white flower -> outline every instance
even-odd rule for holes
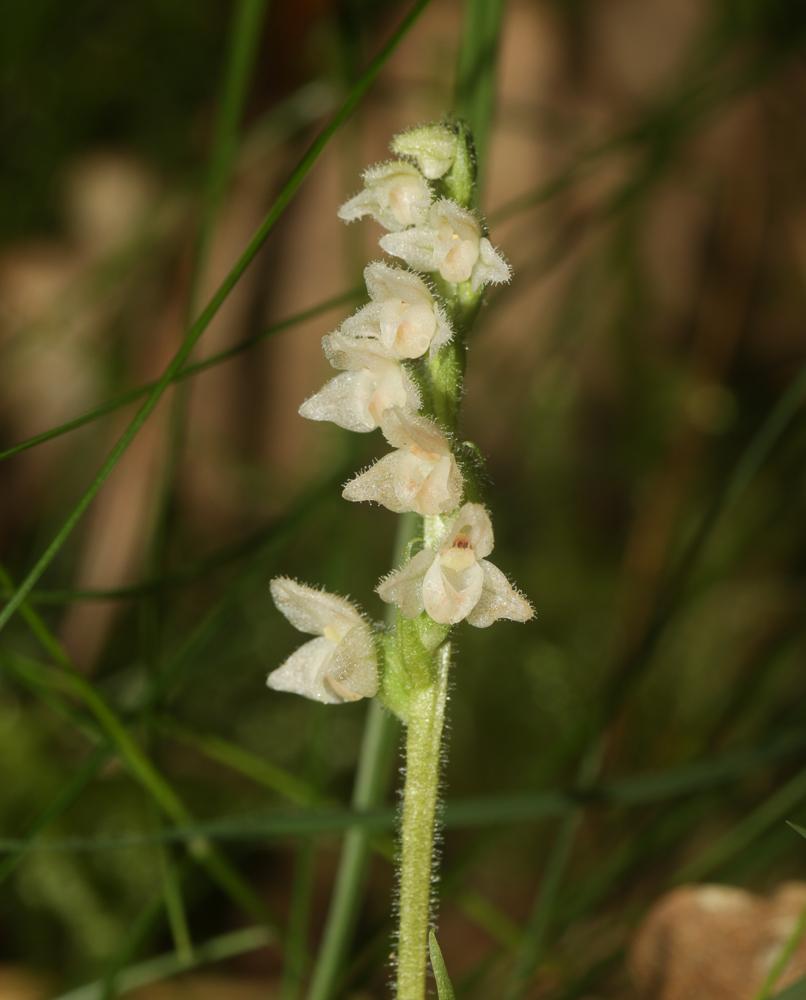
[[[500,570],[486,559],[494,545],[492,526],[488,514],[480,504],[468,503],[462,507],[435,549],[423,549],[401,568],[385,578],[376,590],[384,601],[396,604],[405,617],[413,618],[425,610],[434,621],[443,624],[455,624],[465,618],[473,626],[486,627],[501,618],[524,622],[533,617],[533,610],[527,599],[517,592]]]
[[[280,577],[271,581],[271,592],[275,605],[298,630],[318,636],[299,648],[278,668],[268,675],[268,686],[276,690],[299,694],[323,703],[340,703],[374,696],[379,688],[375,648],[371,629],[355,606],[341,597],[298,583],[290,578]]]
[[[383,415],[381,427],[387,441],[397,449],[351,480],[344,488],[342,497],[355,501],[374,501],[397,513],[413,511],[424,516],[450,512],[460,503],[463,485],[462,478],[446,437],[432,420],[395,408]]]
[[[414,159],[424,176],[430,180],[434,180],[443,177],[450,169],[456,156],[458,141],[457,133],[441,123],[416,127],[397,135],[392,139],[391,148],[394,153]]]
[[[320,391],[305,401],[299,409],[300,415],[310,420],[330,421],[348,430],[367,433],[378,427],[385,412],[394,407],[407,407],[416,411],[420,405],[419,393],[410,375],[395,357],[378,341],[345,337],[338,332],[323,338],[323,347],[330,363],[337,369],[343,369],[344,373],[329,380]]]
[[[433,196],[428,183],[415,166],[404,161],[392,161],[367,168],[363,175],[364,189],[339,208],[338,215],[343,221],[350,222],[369,215],[391,232],[424,221]]]
[[[423,280],[412,272],[391,266],[382,262],[375,262],[367,266],[364,275],[371,302],[341,324],[340,333],[358,340],[378,341],[392,358],[411,359],[420,357],[428,351],[434,352],[450,340],[452,329],[445,313]]]
[[[510,277],[510,268],[504,259],[493,247],[489,240],[481,235],[480,223],[475,216],[448,199],[442,199],[431,205],[426,223],[418,223],[404,231],[389,233],[381,238],[380,244],[383,249],[419,270],[439,273],[447,282],[458,283],[470,280],[474,291],[487,284],[506,283]]]

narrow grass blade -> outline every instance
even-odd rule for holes
[[[465,0],[465,8],[462,39],[458,59],[454,110],[457,116],[466,121],[472,132],[478,160],[479,191],[487,158],[487,151],[495,100],[495,84],[501,26],[505,5],[504,0]]]
[[[168,781],[162,776],[119,718],[87,679],[77,673],[56,665],[45,667],[36,661],[18,654],[9,654],[3,662],[36,693],[44,689],[74,698],[82,702],[94,717],[99,729],[116,749],[132,776],[151,797],[163,814],[175,824],[192,826],[193,818]],[[200,839],[188,842],[188,848],[193,857],[237,904],[257,919],[269,924],[273,923],[262,900],[210,843]],[[8,849],[19,850],[22,844],[12,841],[5,844]],[[31,845],[28,849],[42,849],[43,842]],[[167,837],[164,831],[157,838]]]
[[[367,828],[351,824],[344,841],[324,934],[317,955],[317,961],[307,1000],[327,1000],[331,997],[353,933],[369,858],[370,842]],[[368,808],[385,799],[389,784],[391,765],[395,750],[397,734],[397,721],[374,700],[369,708],[353,795],[354,809]],[[390,817],[392,824],[395,817],[393,812]]]
[[[209,324],[258,253],[270,233],[332,137],[351,114],[389,57],[431,0],[417,0],[392,36],[359,79],[329,123],[307,150],[278,195],[268,213],[234,266],[185,335],[182,344],[138,411],[114,446],[90,485],[84,492],[45,550],[18,586],[16,591],[0,613],[0,631],[5,627],[58,553],[113,470],[157,405],[165,390],[181,369]]]
[[[186,971],[255,951],[273,942],[273,935],[263,927],[251,927],[215,937],[199,945],[196,949],[192,963],[184,963],[173,953],[153,958],[129,967],[120,972],[115,983],[116,995],[120,996],[132,991],[161,981]],[[103,983],[94,982],[60,995],[56,1000],[101,1000],[103,993]]]
[[[195,839],[259,841],[271,838],[305,838],[362,829],[371,836],[392,829],[395,817],[394,808],[348,809],[316,796],[316,790],[305,785],[288,784],[285,773],[275,774],[274,766],[240,747],[216,737],[201,736],[158,722],[158,728],[253,781],[305,806],[305,811],[276,811],[219,818],[205,823],[190,822],[164,827],[157,832],[136,832],[113,837],[65,837],[36,842],[12,838],[0,839],[0,851],[14,852],[23,849],[42,851],[91,851],[127,849],[155,843],[191,842]],[[676,779],[655,790],[647,780],[646,794],[619,795],[620,782],[590,787],[586,793],[551,791],[519,796],[497,796],[448,802],[445,807],[445,828],[470,829],[475,827],[521,825],[553,818],[572,817],[582,808],[608,804],[632,807],[662,801],[661,789],[669,801],[732,784],[738,777],[752,772],[748,761],[771,761],[792,754],[795,743],[779,742],[752,753],[726,755],[725,767],[708,768],[708,783],[703,783],[696,767],[689,768],[690,783],[682,782],[683,769],[672,769]],[[478,911],[479,899],[471,898],[463,910],[476,915],[478,925],[485,926],[488,918]],[[490,931],[496,937],[509,939],[509,927]],[[370,847],[389,857],[386,847],[371,840]],[[624,786],[631,789],[635,779],[623,779]],[[37,663],[38,676],[48,668]],[[799,745],[806,746],[806,738]]]
[[[180,880],[175,862],[171,854],[171,846],[161,843],[156,846],[163,898],[176,956],[186,964],[191,964],[193,957],[193,947],[188,918]],[[161,817],[157,814],[155,818],[158,828],[161,826]]]
[[[806,800],[806,770],[802,770],[727,833],[702,855],[678,872],[678,881],[698,880],[717,870],[732,858],[746,850],[761,836],[778,823],[783,823],[787,816]]]
[[[96,749],[69,779],[56,797],[45,807],[37,818],[33,821],[25,838],[20,841],[17,848],[10,851],[7,857],[0,862],[0,886],[15,869],[23,859],[29,848],[35,844],[38,836],[73,804],[91,781],[95,778],[110,755],[108,748],[103,746]]]
[[[293,774],[238,745],[211,734],[195,732],[169,719],[156,721],[159,730],[183,745],[193,748],[208,758],[226,766],[293,803],[305,806],[317,803],[318,795],[316,788]]]
[[[231,174],[237,148],[238,129],[256,58],[261,29],[269,0],[239,0],[234,16],[225,65],[219,109],[214,130],[214,141],[206,179],[203,216],[194,256],[190,293],[188,297],[188,320],[192,319],[200,283],[207,261],[217,218]]]
[[[771,1000],[774,989],[806,935],[806,908],[802,908],[794,927],[775,958],[763,983],[754,1000]]]
[[[775,995],[774,1000],[806,1000],[806,977],[803,977],[780,993]]]
[[[455,993],[447,971],[443,956],[434,931],[430,930],[428,939],[430,960],[436,984],[439,1000],[455,1000]]]
[[[294,882],[291,895],[290,914],[285,939],[284,960],[280,1000],[295,1000],[300,994],[305,975],[308,952],[308,939],[315,866],[315,857],[312,843],[303,843],[297,848],[296,856]]]
[[[267,551],[275,551],[292,536],[293,531],[303,519],[315,511],[321,502],[332,497],[333,486],[343,481],[348,470],[343,466],[298,498],[291,510],[270,521],[244,538],[223,546],[201,559],[168,573],[152,576],[137,583],[117,588],[46,590],[34,590],[29,595],[27,604],[58,605],[80,601],[111,601],[136,599],[166,590],[184,587],[248,557],[254,558],[258,552],[265,556]],[[13,586],[3,583],[0,573],[0,587],[6,596],[13,592]]]
[[[524,932],[506,995],[507,1000],[518,1000],[526,993],[529,983],[543,959],[548,932],[582,819],[582,812],[577,808],[563,819],[549,853],[529,920]],[[579,785],[588,789],[598,776],[603,756],[603,742],[599,741],[594,749],[586,754],[579,767]]]
[[[204,359],[185,366],[171,377],[169,384],[183,381],[238,356],[272,336],[357,300],[361,293],[361,289],[350,289],[285,319],[274,323],[230,348],[216,353]],[[98,420],[105,416],[145,397],[157,386],[158,379],[125,392],[73,419],[48,430],[32,436],[0,452],[0,461],[62,436]]]

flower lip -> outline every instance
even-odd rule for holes
[[[467,503],[460,509],[434,547],[424,549],[380,583],[376,591],[384,601],[396,604],[405,617],[415,617],[424,609],[435,622],[451,625],[463,620],[476,627],[486,627],[501,618],[524,622],[533,616],[532,606],[512,585],[503,573],[485,558],[493,549],[492,527],[488,513],[481,504]]]

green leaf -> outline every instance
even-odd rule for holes
[[[455,1000],[455,993],[446,968],[442,953],[435,934],[432,929],[429,933],[429,952],[439,1000]]]
[[[792,984],[783,991],[775,996],[772,1000],[806,1000],[806,977],[803,977]],[[806,835],[806,830],[803,834]]]
[[[806,829],[792,822],[787,821],[787,825],[789,826],[802,837],[806,838]]]

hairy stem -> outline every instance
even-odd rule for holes
[[[400,910],[397,968],[397,1000],[421,1000],[425,997],[427,942],[430,923],[431,893],[436,815],[441,755],[441,743],[445,714],[450,656],[450,643],[445,643],[436,651],[433,683],[413,693],[406,737],[406,770],[401,831]]]

